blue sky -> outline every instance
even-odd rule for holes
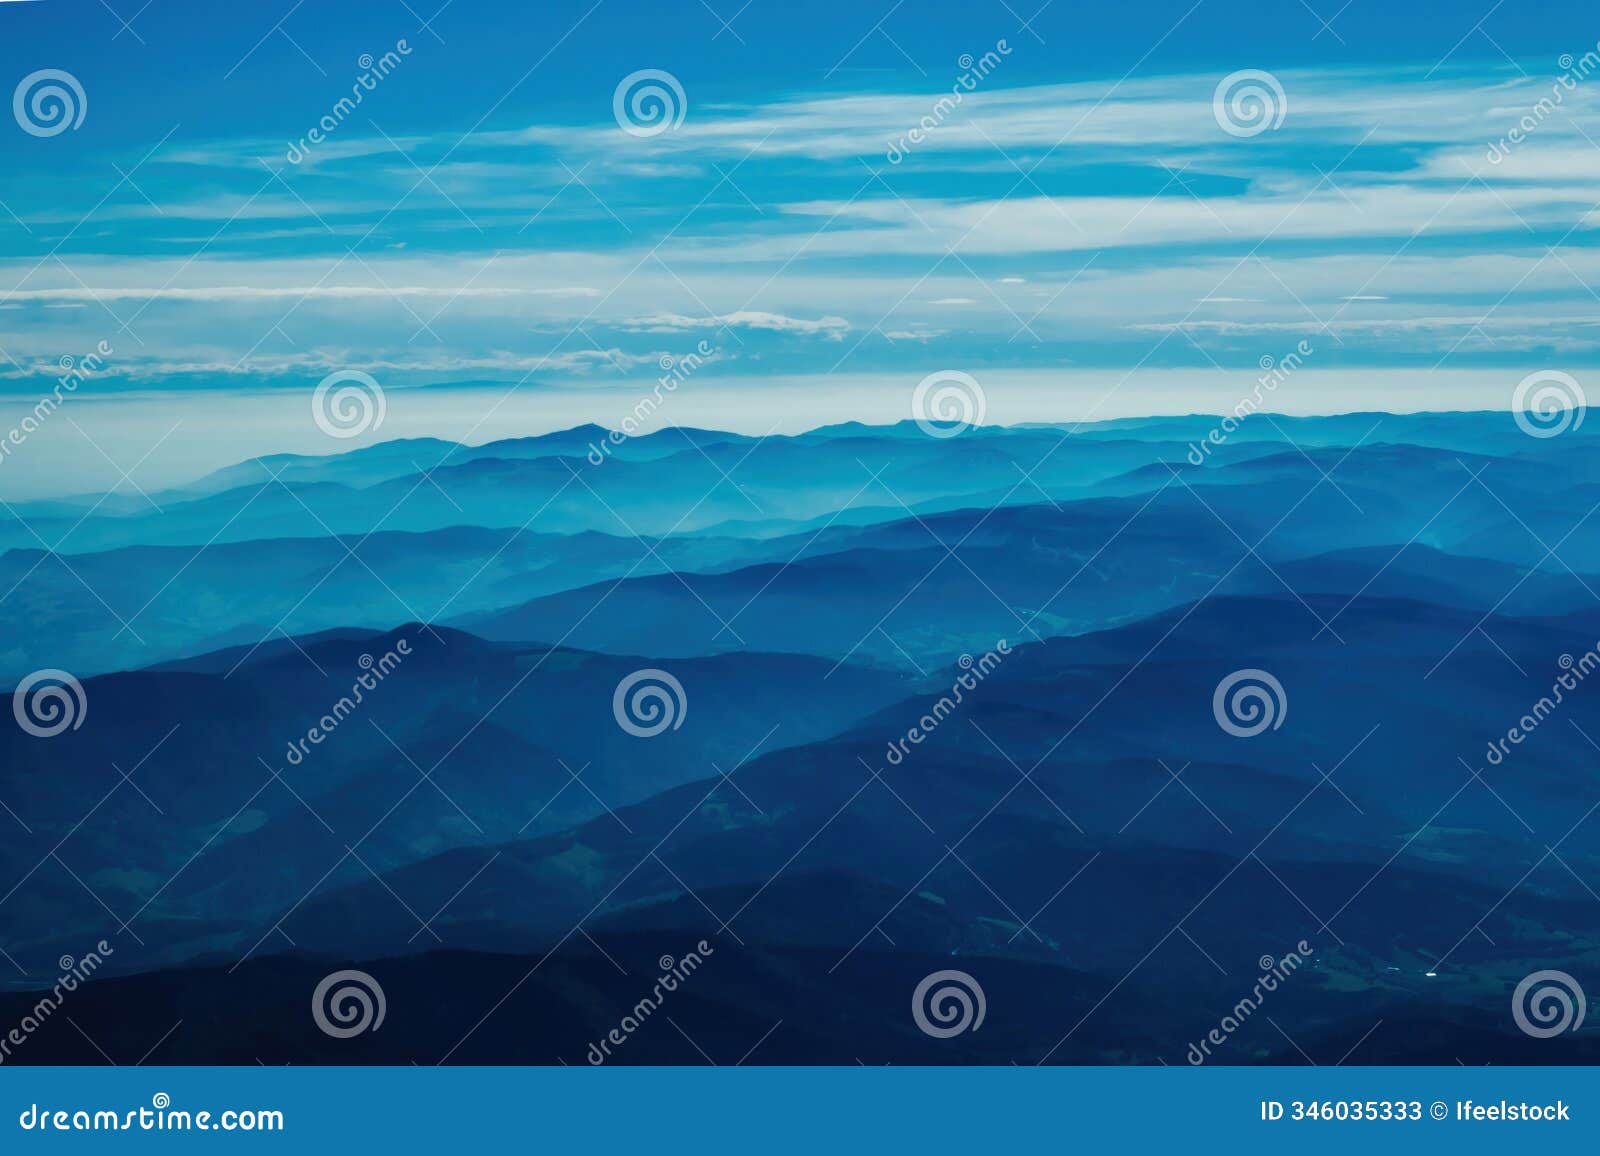
[[[1551,366],[1575,372],[1595,360],[1600,116],[1600,26],[1581,5],[1542,5],[1536,18],[1495,3],[1148,3],[1113,6],[1004,0],[951,3],[595,2],[530,5],[471,0],[213,5],[164,0],[43,0],[0,4],[0,64],[8,87],[38,69],[64,69],[83,86],[88,110],[80,128],[38,138],[5,121],[0,193],[0,393],[35,397],[62,357],[113,345],[95,392],[304,391],[333,369],[362,368],[394,388],[489,383],[578,394],[547,410],[604,421],[616,394],[649,386],[660,361],[709,340],[716,352],[701,374],[743,425],[760,425],[762,406],[788,413],[796,383],[810,382],[818,421],[857,415],[861,399],[897,398],[928,370],[949,367],[1028,387],[1006,420],[1049,416],[1052,383],[1106,383],[1097,415],[1219,407],[1260,365],[1308,339],[1317,352],[1294,409],[1348,409],[1404,386],[1395,408],[1465,408],[1502,395],[1523,371]],[[654,137],[623,132],[612,111],[618,81],[641,68],[669,72],[684,91],[681,124]],[[1249,137],[1225,131],[1212,104],[1218,82],[1239,70],[1266,70],[1282,89],[1282,124]],[[397,61],[352,110],[334,115],[372,55]],[[935,107],[986,52],[993,62],[952,107]],[[337,125],[294,164],[290,147],[330,114]],[[1538,123],[1496,163],[1487,153],[1528,115]],[[921,142],[893,150],[925,116],[936,122]]]

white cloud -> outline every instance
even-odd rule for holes
[[[662,313],[623,322],[623,328],[639,332],[681,332],[699,329],[733,327],[797,334],[819,334],[835,339],[841,338],[851,327],[843,317],[825,316],[814,320],[791,317],[771,312],[740,310],[728,314],[696,317],[672,313]]]
[[[454,375],[475,372],[523,373],[529,375],[586,375],[596,371],[628,371],[642,367],[657,367],[672,351],[628,352],[615,347],[607,349],[585,349],[539,355],[500,351],[473,356],[426,353],[414,356],[367,355],[355,350],[312,350],[290,355],[258,355],[238,361],[111,357],[96,372],[96,376],[142,379],[192,375],[236,377],[272,377],[299,374],[315,375],[356,366],[369,373],[397,372]],[[54,378],[62,372],[59,363],[41,360],[0,371],[0,379]]]
[[[120,286],[90,287],[86,286],[0,291],[0,297],[9,302],[43,302],[54,308],[80,308],[84,302],[131,300],[164,300],[189,302],[232,301],[399,299],[421,297],[448,298],[499,298],[532,297],[593,298],[601,296],[600,290],[587,287],[559,287],[555,288],[450,286],[299,285],[263,286],[216,285],[192,288]]]
[[[1052,365],[1093,345],[1185,331],[1227,343],[1328,324],[1387,351],[1480,347],[1471,325],[1511,348],[1589,341],[1590,286],[1600,287],[1600,251],[1592,245],[1600,152],[1581,135],[1600,110],[1600,82],[1582,87],[1496,166],[1484,151],[1549,89],[1550,79],[1446,69],[1430,80],[1414,70],[1282,70],[1291,108],[1281,130],[1242,142],[1219,131],[1209,105],[1215,74],[982,89],[900,166],[873,177],[860,168],[927,111],[925,92],[787,98],[749,105],[701,105],[676,133],[622,142],[613,122],[396,138],[405,155],[433,173],[448,197],[423,184],[390,142],[348,135],[320,150],[264,187],[260,160],[282,155],[274,142],[238,141],[157,151],[138,178],[164,212],[130,195],[97,212],[107,252],[83,254],[87,231],[59,262],[0,261],[0,344],[25,362],[51,363],[62,349],[89,348],[118,313],[161,363],[210,373],[269,372],[338,342],[380,364],[441,373],[500,370],[579,373],[607,357],[588,338],[630,365],[651,335],[722,329],[844,341],[843,373],[857,352],[890,356],[887,341],[955,340],[1025,358],[1016,315],[994,295],[1027,302],[1028,330]],[[82,214],[52,187],[36,219],[77,221]],[[747,205],[741,195],[801,187],[812,200]],[[793,172],[799,157],[816,181],[764,180]],[[509,252],[473,226],[517,235]],[[396,230],[356,243],[390,213]],[[211,243],[211,218],[230,222]],[[959,306],[961,333],[944,333]]]

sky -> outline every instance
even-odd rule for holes
[[[0,2],[0,80],[17,94],[0,141],[0,426],[30,411],[71,360],[108,348],[31,451],[0,458],[0,495],[94,489],[133,464],[166,482],[257,452],[345,450],[307,421],[307,398],[327,373],[360,370],[388,391],[387,423],[365,439],[423,432],[475,441],[625,415],[670,362],[707,350],[664,419],[759,432],[853,418],[896,421],[926,373],[958,369],[985,384],[991,421],[1064,420],[1228,409],[1266,367],[1309,347],[1278,407],[1290,412],[1502,408],[1522,375],[1551,368],[1579,376],[1596,361],[1600,273],[1600,22],[1586,6],[1309,0],[1267,5],[1208,0],[1100,5],[1032,0],[843,3],[424,0],[203,4],[180,0]],[[46,70],[69,76],[70,125],[28,106],[25,79]],[[662,106],[626,99],[643,84],[666,96]]]

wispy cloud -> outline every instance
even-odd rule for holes
[[[640,332],[663,333],[730,327],[798,334],[819,334],[836,339],[841,338],[850,328],[849,322],[840,317],[826,316],[815,319],[796,318],[770,312],[741,310],[726,314],[701,317],[664,313],[624,322],[622,328]]]
[[[1600,156],[1585,127],[1600,113],[1600,79],[1579,87],[1510,154],[1492,164],[1485,150],[1549,89],[1550,78],[1460,66],[1429,75],[1394,68],[1287,70],[1279,74],[1291,107],[1281,129],[1244,141],[1219,130],[1210,105],[1215,75],[1135,76],[1116,86],[1098,82],[983,88],[898,166],[884,160],[884,147],[927,113],[928,93],[906,90],[697,104],[679,130],[641,141],[611,123],[488,127],[464,140],[453,133],[382,136],[357,123],[298,167],[260,134],[230,141],[173,143],[140,168],[137,183],[102,206],[57,261],[0,257],[0,344],[24,365],[47,364],[112,330],[149,366],[221,375],[361,361],[431,373],[575,374],[648,360],[660,334],[730,332],[746,367],[777,375],[813,366],[817,338],[839,345],[838,370],[887,367],[915,340],[953,365],[1047,365],[1153,357],[1204,366],[1212,359],[1254,363],[1261,339],[1293,331],[1362,336],[1341,354],[1375,363],[1588,348],[1600,263],[1593,241]],[[76,225],[103,190],[9,183],[4,202],[48,244]]]

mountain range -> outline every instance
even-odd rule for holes
[[[0,584],[12,623],[0,664],[18,689],[18,726],[0,729],[0,945],[10,963],[0,1021],[24,1017],[63,959],[109,943],[104,966],[14,1062],[84,1062],[84,1037],[114,1057],[170,1063],[580,1063],[674,961],[704,942],[704,964],[607,1063],[1181,1063],[1281,959],[1305,960],[1205,1062],[1578,1063],[1600,1060],[1591,1032],[1538,1040],[1517,1027],[1512,990],[1531,972],[1593,975],[1600,952],[1598,753],[1600,634],[1600,434],[1528,437],[1508,413],[1251,417],[1220,441],[1206,415],[959,430],[841,425],[776,439],[669,427],[591,460],[599,426],[472,446],[427,439],[382,443],[338,455],[255,458],[174,490],[15,504],[0,525]],[[304,1010],[319,979],[342,968],[376,977],[388,999],[383,1028],[346,1041],[321,1031]],[[954,968],[986,994],[982,1028],[941,1039],[910,1012],[919,980]],[[74,676],[73,725],[45,738],[20,723],[30,677],[40,669]]]

